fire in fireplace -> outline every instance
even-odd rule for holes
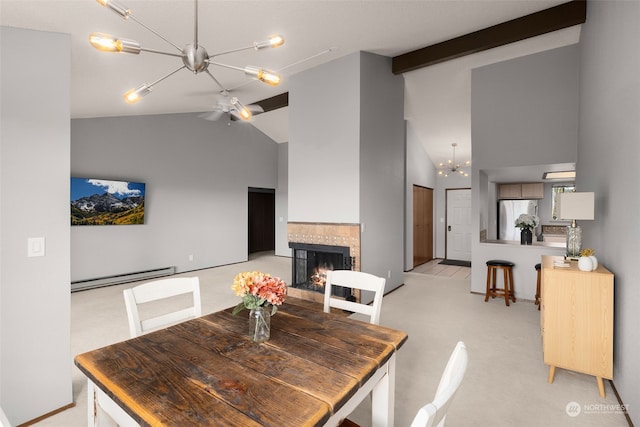
[[[289,245],[293,252],[292,263],[292,287],[307,290],[324,293],[326,278],[326,271],[340,269],[353,269],[354,261],[350,255],[350,251],[349,247],[336,246],[290,242]],[[333,286],[331,294],[350,299],[350,289],[338,286]]]

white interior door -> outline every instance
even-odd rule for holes
[[[446,258],[456,260],[471,261],[471,189],[448,189],[446,197],[447,222],[446,243]]]

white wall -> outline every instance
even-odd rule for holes
[[[597,1],[588,4],[581,45],[580,124],[580,143],[578,147],[577,184],[581,191],[594,191],[596,196],[595,221],[582,221],[584,246],[593,247],[599,260],[615,274],[614,363],[614,383],[635,425],[640,425],[640,394],[637,387],[640,382],[640,332],[638,322],[640,264],[638,260],[640,236],[638,221],[640,217],[640,178],[637,172],[637,164],[640,157],[640,36],[640,1],[607,2]]]
[[[71,175],[77,177],[92,177],[146,182],[145,224],[121,226],[75,226],[71,228],[71,280],[79,280],[176,265],[178,271],[188,271],[248,260],[247,233],[248,187],[276,188],[278,181],[278,145],[253,127],[238,123],[214,122],[203,120],[194,114],[181,114],[71,120]]]
[[[69,148],[70,39],[68,35],[1,27],[0,40],[1,85],[0,192],[0,402],[13,426],[20,424],[72,403],[70,339],[69,252]],[[27,257],[27,238],[45,237],[44,257]]]

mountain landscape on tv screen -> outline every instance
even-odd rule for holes
[[[107,225],[130,224],[144,224],[144,196],[134,196],[119,198],[107,192],[100,194],[95,194],[77,199],[71,202],[71,225]]]

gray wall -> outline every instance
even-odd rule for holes
[[[472,92],[471,109],[473,145],[472,162],[473,169],[483,169],[576,162],[577,148],[578,111],[579,51],[576,44],[473,69],[472,74]]]
[[[586,191],[594,191],[596,196],[595,221],[582,221],[584,244],[595,249],[597,258],[615,274],[614,384],[626,405],[634,425],[640,425],[640,394],[638,390],[640,379],[640,331],[637,326],[638,322],[640,264],[638,260],[640,236],[640,199],[639,195],[640,179],[636,169],[640,155],[640,30],[640,2],[625,1],[615,2],[589,2],[587,20],[582,30],[581,57],[580,144],[578,148],[577,187]]]
[[[248,259],[247,236],[247,187],[276,188],[278,179],[278,148],[276,143],[254,128],[241,123],[211,122],[198,118],[196,114],[174,114],[169,115],[135,116],[111,118],[77,119],[71,121],[71,176],[140,181],[146,183],[145,225],[119,226],[75,226],[71,228],[71,280],[92,278],[168,266],[176,266],[178,271],[187,271],[244,261]]]
[[[291,250],[288,246],[287,226],[288,220],[288,143],[280,143],[278,146],[278,164],[277,168],[278,172],[276,198],[276,241],[275,254],[279,256],[291,257]]]
[[[70,39],[68,35],[1,27],[1,33],[0,187],[0,402],[13,426],[20,424],[72,403],[70,339],[69,254],[69,148]],[[45,257],[27,257],[27,238],[45,237]]]
[[[486,285],[486,260],[494,258],[504,258],[504,248],[500,245],[493,245],[479,242],[480,230],[490,228],[490,218],[495,217],[495,183],[485,174],[485,170],[576,162],[578,142],[579,74],[579,50],[576,44],[477,68],[472,71],[471,102],[472,137],[472,226],[474,235],[472,239],[472,291],[484,293]],[[535,249],[528,248],[528,253],[523,253],[524,248],[512,247],[510,260],[518,264],[514,270],[514,282],[527,285],[515,287],[516,295],[526,299],[535,292],[535,278],[530,273],[539,256]],[[546,253],[554,254],[550,248]]]
[[[413,186],[416,185],[432,189],[434,190],[434,214],[435,216],[436,182],[436,169],[431,159],[426,152],[421,142],[412,127],[411,122],[405,122],[406,128],[406,175],[405,198],[406,202],[405,217],[405,252],[404,265],[405,271],[413,270]]]
[[[361,254],[363,270],[387,278],[387,290],[393,289],[403,282],[404,245],[405,131],[403,106],[404,102],[404,79],[400,76],[394,76],[391,72],[391,58],[367,53],[360,53],[361,76],[360,85],[360,203],[359,210],[360,222],[364,228],[361,234]]]
[[[290,80],[289,101],[289,111],[290,117],[288,182],[289,196],[289,221],[300,222],[326,222],[359,223],[360,175],[360,103],[360,54],[353,54],[291,76]]]
[[[289,193],[289,222],[363,223],[361,238],[362,270],[387,278],[387,291],[402,284],[404,202],[403,198],[404,162],[403,85],[402,77],[391,74],[389,58],[361,52],[346,56],[292,76],[290,86]]]

